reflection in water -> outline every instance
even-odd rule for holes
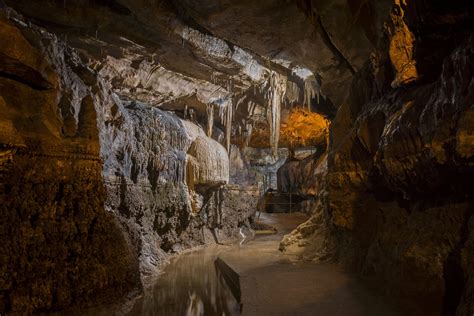
[[[141,299],[137,303],[129,314],[130,316],[139,315],[218,315],[239,315],[240,307],[224,280],[215,267],[214,262],[218,254],[222,247],[213,247],[184,254],[175,259],[164,269],[164,273],[156,280],[156,285]]]

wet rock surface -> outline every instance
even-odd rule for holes
[[[87,82],[88,69],[79,63],[78,56],[54,36],[37,28],[28,27],[19,17],[14,21],[7,19],[2,11],[0,18],[1,63],[3,67],[0,78],[1,97],[0,134],[1,215],[0,278],[0,312],[26,314],[40,311],[57,310],[79,305],[83,306],[118,300],[133,290],[140,288],[137,259],[116,219],[103,208],[106,196],[103,182],[95,107],[104,105],[107,97],[97,93],[98,82]]]
[[[2,58],[5,62],[1,77],[2,133],[1,169],[2,173],[2,312],[25,312],[58,310],[79,306],[83,308],[93,304],[117,302],[130,292],[141,289],[140,276],[157,274],[170,255],[194,246],[217,243],[238,237],[240,225],[248,225],[247,219],[255,212],[252,202],[238,203],[240,196],[231,188],[223,189],[229,178],[227,153],[220,143],[207,137],[201,128],[174,115],[139,102],[121,100],[106,81],[61,40],[44,30],[30,24],[11,9],[6,17],[2,12]],[[185,175],[191,160],[195,171]]]
[[[358,272],[376,289],[381,290],[407,314],[464,315],[472,312],[471,296],[472,278],[467,267],[470,232],[468,223],[472,220],[473,199],[468,184],[472,171],[472,146],[468,149],[464,147],[470,134],[465,133],[467,119],[472,111],[472,63],[473,41],[463,15],[448,22],[442,18],[443,14],[457,14],[455,9],[441,13],[442,4],[428,3],[424,7],[417,2],[399,2],[395,1],[382,45],[376,53],[378,57],[356,74],[351,90],[331,126],[331,139],[327,161],[327,174],[321,188],[325,195],[315,207],[313,218],[284,239],[280,247],[290,252],[295,252],[307,259],[337,261]],[[456,46],[431,47],[430,54],[425,50],[433,35],[426,31],[442,27],[433,23],[450,23],[453,37],[462,38]],[[449,41],[447,33],[441,32],[440,41]],[[428,62],[438,69],[438,73],[426,68]],[[304,188],[311,188],[312,181],[304,181]],[[413,9],[427,18],[413,16]],[[472,14],[472,8],[466,8],[465,14]],[[412,32],[420,37],[414,40]]]
[[[247,229],[260,195],[271,188],[305,197],[303,208],[313,217],[284,238],[279,248],[308,260],[331,260],[359,273],[379,292],[387,296],[406,314],[443,315],[468,315],[473,313],[474,287],[472,175],[473,171],[474,11],[471,1],[333,0],[219,2],[186,0],[153,2],[143,1],[49,1],[5,0],[27,19],[0,2],[0,174],[1,178],[0,312],[44,312],[113,301],[140,287],[140,276],[154,276],[170,256],[193,246],[215,244],[239,236],[239,228]],[[321,129],[306,128],[306,113],[317,113]]]
[[[373,295],[352,275],[333,265],[318,263],[299,262],[290,255],[285,255],[278,251],[278,245],[281,237],[307,218],[303,213],[282,214],[271,214],[263,213],[260,218],[259,223],[275,227],[276,233],[258,235],[253,239],[239,246],[234,247],[219,253],[216,265],[242,305],[241,315],[263,315],[286,314],[311,315],[318,313],[326,315],[398,315],[393,310],[377,297]]]

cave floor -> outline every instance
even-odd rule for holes
[[[259,236],[245,244],[226,251],[221,252],[218,256],[217,266],[225,273],[229,284],[240,284],[240,290],[240,301],[242,305],[242,315],[398,315],[362,286],[357,278],[330,264],[314,263],[303,263],[291,257],[282,254],[278,249],[281,238],[306,219],[301,213],[285,214],[274,214],[262,213],[261,222],[277,227],[277,233],[272,235]]]
[[[281,238],[308,218],[302,213],[274,214],[262,213],[260,217],[261,223],[275,227],[278,231],[273,234],[259,234],[249,241],[235,245],[219,245],[185,253],[172,260],[157,280],[152,288],[146,291],[125,314],[132,315],[317,315],[398,315],[363,287],[356,277],[348,274],[334,265],[317,263],[304,263],[281,253],[278,249]],[[236,287],[232,285],[232,277],[238,288],[240,293],[236,293]]]

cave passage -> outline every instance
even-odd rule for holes
[[[398,315],[376,296],[365,288],[356,277],[331,264],[302,263],[294,257],[284,257],[278,250],[280,240],[308,218],[305,214],[297,212],[276,214],[264,213],[260,216],[260,228],[255,230],[256,236],[248,237],[236,244],[219,245],[185,253],[174,259],[164,268],[163,273],[155,281],[149,293],[135,302],[128,315],[262,315],[288,314],[311,315],[316,311],[322,315],[333,315],[341,313],[348,315]],[[103,314],[111,311],[102,309]]]
[[[387,315],[474,316],[474,202],[472,184],[474,173],[474,1],[399,0],[0,0],[0,316],[48,314],[87,315]]]

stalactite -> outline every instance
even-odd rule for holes
[[[311,109],[311,101],[315,96],[317,99],[317,103],[321,102],[320,101],[321,93],[320,89],[320,85],[318,81],[313,74],[305,79],[304,98],[304,103],[307,105],[308,109]]]
[[[233,96],[228,96],[227,98],[218,102],[219,108],[219,117],[224,126],[225,132],[225,143],[228,154],[230,154],[230,144],[232,131],[233,111],[234,113],[233,102]]]
[[[229,155],[230,155],[230,151],[231,137],[232,130],[233,112],[233,107],[232,98],[226,110],[225,132],[226,140],[226,147],[228,154]]]
[[[207,125],[206,134],[208,137],[212,137],[213,126],[214,120],[214,106],[212,103],[208,103],[206,108],[207,118]]]
[[[253,124],[249,122],[246,122],[245,125],[246,129],[244,133],[244,141],[243,148],[247,148],[250,142],[252,134],[253,128]]]
[[[272,71],[269,78],[269,87],[267,95],[267,99],[269,103],[268,106],[267,119],[269,123],[270,127],[270,143],[272,150],[272,154],[276,156],[278,148],[280,129],[281,106],[284,100],[286,94],[287,82],[287,77],[276,72]]]
[[[288,80],[287,83],[286,94],[286,98],[290,104],[294,104],[299,102],[300,98],[300,89],[296,83]]]

